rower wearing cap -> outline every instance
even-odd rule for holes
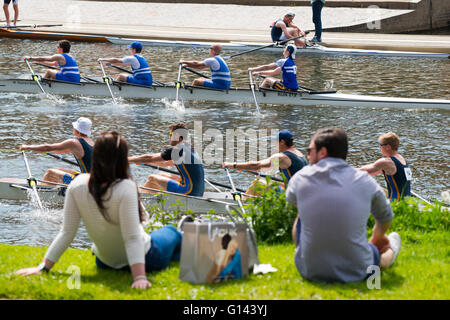
[[[31,145],[20,145],[19,150],[28,150],[41,153],[50,152],[54,152],[60,154],[72,153],[80,167],[80,171],[77,171],[60,168],[56,169],[48,169],[43,178],[44,181],[68,184],[80,173],[89,173],[91,168],[92,153],[94,142],[89,137],[91,130],[92,123],[90,119],[81,116],[77,121],[72,123],[74,139],[68,139],[60,143],[53,144]]]
[[[119,58],[109,58],[107,59],[101,58],[97,60],[107,63],[114,64],[121,66],[126,66],[130,65],[134,75],[129,75],[125,73],[120,74],[116,77],[116,81],[127,82],[133,84],[143,85],[148,86],[152,86],[152,75],[151,70],[145,58],[141,54],[143,46],[140,42],[136,41],[127,46],[131,56],[127,56],[121,59]]]
[[[273,137],[273,139],[278,139],[278,150],[279,152],[264,160],[239,163],[224,162],[222,165],[223,169],[225,167],[233,168],[239,170],[259,171],[261,170],[273,168],[278,168],[280,172],[287,180],[289,182],[293,175],[307,165],[309,165],[304,155],[298,150],[294,148],[294,135],[288,130],[281,130],[277,136]],[[249,194],[257,195],[253,187],[257,184],[261,184],[265,185],[266,180],[256,179],[248,189],[246,193]],[[280,189],[285,190],[284,185]]]
[[[169,126],[170,147],[160,153],[154,154],[148,154],[140,156],[130,157],[128,162],[138,164],[151,164],[162,167],[175,165],[180,175],[176,175],[163,173],[149,176],[143,187],[156,189],[193,196],[203,196],[204,190],[204,171],[202,163],[198,155],[193,148],[186,142],[188,135],[188,130],[185,124],[181,122]],[[151,193],[154,192],[142,188],[142,192]]]
[[[36,57],[31,57],[27,56],[23,59],[36,62],[52,67],[60,66],[60,70],[55,70],[47,69],[44,75],[44,78],[49,79],[54,79],[62,81],[78,83],[80,82],[80,73],[75,59],[70,55],[71,43],[67,40],[62,40],[58,42],[57,50],[57,54],[52,56]]]
[[[266,77],[260,87],[267,88],[271,88],[279,90],[286,90],[295,91],[299,88],[296,75],[298,70],[294,61],[296,52],[296,47],[293,45],[289,45],[285,47],[283,53],[284,59],[280,59],[275,62],[270,64],[252,68],[247,69],[253,72],[254,75],[264,75],[269,76],[278,74],[282,72],[282,79],[281,81],[276,78],[270,77]]]
[[[210,57],[202,61],[193,61],[179,60],[183,68],[187,67],[191,68],[200,69],[210,68],[211,75],[211,79],[202,78],[198,78],[193,81],[192,85],[224,90],[228,90],[231,85],[231,78],[230,71],[227,64],[224,60],[220,55],[222,48],[221,44],[214,44],[210,46],[209,53]]]
[[[296,14],[292,12],[289,12],[284,15],[284,17],[277,20],[271,24],[271,37],[273,42],[283,41],[292,38],[296,37],[301,36],[305,37],[306,34],[297,26],[293,24],[293,20]],[[305,40],[300,38],[294,40],[295,45],[299,47],[303,47],[307,44]]]

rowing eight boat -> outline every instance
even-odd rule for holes
[[[450,53],[413,52],[401,51],[369,50],[365,49],[331,48],[316,44],[312,44],[304,48],[298,46],[296,55],[305,54],[336,55],[367,56],[394,57],[423,58],[427,58],[450,59]],[[106,40],[114,44],[123,45],[128,45],[135,41],[139,41],[145,46],[162,46],[177,47],[200,48],[209,48],[212,44],[209,42],[200,42],[180,41],[145,39],[137,39],[114,37],[107,37]],[[250,50],[259,47],[267,46],[267,43],[239,42],[230,42],[228,43],[221,43],[223,50],[233,50],[237,51],[246,50]],[[269,46],[261,50],[265,52],[277,52],[281,54],[284,50],[284,46]]]
[[[196,213],[209,213],[211,209],[216,214],[227,214],[226,205],[236,206],[236,202],[233,199],[231,193],[227,192],[205,192],[203,197],[193,197],[171,193],[169,194],[161,193],[157,194],[141,193],[141,199],[145,206],[152,206],[157,205],[159,209],[165,212],[179,210],[183,212],[189,209]],[[4,200],[19,201],[30,201],[32,198],[31,190],[26,179],[14,178],[0,178],[0,199]],[[64,197],[65,187],[61,186],[53,186],[43,185],[38,183],[36,187],[37,192],[43,204],[49,207],[61,207],[64,203]]]
[[[259,104],[289,105],[296,106],[313,106],[320,105],[380,108],[426,109],[441,109],[450,110],[450,100],[404,98],[364,95],[345,94],[334,91],[299,91],[295,92],[258,88],[255,92],[256,98]],[[254,103],[252,91],[246,88],[234,88],[227,90],[222,90],[184,85],[179,90],[180,99],[186,101],[206,101],[230,103]],[[130,99],[176,99],[176,87],[174,83],[162,86],[155,85],[151,87],[118,82],[113,82],[111,89],[115,96]],[[111,96],[105,84],[84,82],[78,84],[63,81],[42,79],[41,83],[46,93],[57,95],[75,95],[105,97]],[[31,93],[40,93],[39,88],[33,80],[12,79],[0,80],[0,92]]]

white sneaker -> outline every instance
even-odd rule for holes
[[[394,253],[394,255],[393,259],[390,264],[389,267],[394,263],[398,255],[401,248],[401,239],[399,234],[395,232],[393,232],[388,235],[388,238],[390,242],[390,246]]]

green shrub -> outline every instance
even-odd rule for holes
[[[260,185],[255,186],[255,191],[261,195],[260,197],[250,198],[245,206],[246,212],[246,218],[250,219],[259,242],[270,244],[288,242],[292,241],[291,232],[293,223],[297,215],[297,209],[287,202],[285,192],[276,191],[281,183],[271,181],[268,176],[265,181],[272,186],[268,188]]]

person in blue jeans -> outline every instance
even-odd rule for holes
[[[312,7],[313,13],[313,22],[315,25],[315,34],[311,42],[315,43],[319,43],[322,42],[321,35],[322,37],[322,26],[321,15],[322,9],[325,3],[325,0],[311,0]]]

